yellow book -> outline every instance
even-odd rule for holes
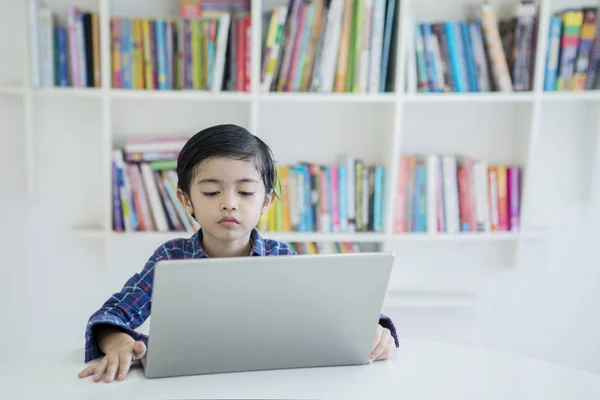
[[[143,89],[145,85],[144,73],[145,69],[144,61],[143,46],[143,36],[142,19],[135,18],[132,22],[133,26],[133,40],[134,44],[133,57],[133,81],[135,89]]]
[[[153,75],[154,71],[153,68],[152,45],[151,37],[150,32],[150,20],[144,18],[142,21],[143,45],[144,58],[145,82],[145,89],[154,89]]]

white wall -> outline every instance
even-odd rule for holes
[[[36,107],[45,126],[36,129],[36,198],[28,199],[25,195],[23,108],[19,97],[0,96],[0,301],[0,354],[36,353],[83,346],[85,322],[90,314],[133,273],[139,270],[155,245],[147,242],[122,242],[115,245],[116,263],[106,265],[103,243],[95,239],[75,239],[68,231],[79,222],[89,225],[101,225],[103,205],[100,141],[100,99],[36,98]],[[551,171],[537,171],[541,187],[536,190],[554,200],[542,202],[538,210],[540,218],[551,213],[560,217],[557,225],[561,233],[546,243],[526,243],[520,264],[512,269],[506,267],[513,244],[460,243],[415,243],[398,245],[402,271],[394,279],[414,278],[416,282],[426,276],[433,287],[452,281],[455,286],[484,287],[477,308],[426,309],[385,309],[394,319],[402,335],[490,347],[546,359],[600,373],[600,323],[597,317],[600,306],[600,254],[594,238],[600,218],[600,195],[594,191],[589,204],[576,209],[571,201],[579,195],[556,189],[555,179],[565,182],[587,166],[581,161],[588,142],[585,137],[571,142],[548,140],[541,155],[544,167],[562,162],[567,166]],[[215,113],[212,107],[197,110],[195,122],[187,111],[196,105],[171,105],[169,112],[174,121],[149,119],[136,113],[137,104],[117,102],[113,111],[118,135],[162,128],[185,129],[206,117],[222,120],[226,115]],[[587,122],[581,115],[594,115],[593,111],[570,104],[574,118],[559,118],[565,104],[544,106],[544,122],[540,136],[556,135],[575,136]],[[277,120],[259,128],[283,161],[293,161],[294,156],[273,127],[288,129],[287,122]],[[421,124],[431,110],[416,107],[408,110],[405,123],[413,139],[425,132]],[[372,106],[361,108],[350,106],[343,109],[361,123],[389,120],[390,110],[384,109],[368,121],[364,117]],[[0,78],[5,82],[19,82],[23,63],[19,60],[0,66]],[[509,125],[519,121],[518,113],[508,107],[504,113],[496,114],[503,129],[499,133],[511,132],[516,140],[519,136]],[[25,45],[21,35],[15,40],[0,40],[0,54],[18,54]],[[458,123],[463,116],[447,110],[437,121],[427,121],[432,133],[449,122]],[[0,33],[11,34],[16,27],[10,13],[0,13]],[[344,142],[331,136],[326,144],[340,143],[350,151],[359,150],[365,142]],[[406,136],[406,150],[419,150],[423,145]],[[322,153],[328,146],[321,146],[316,154],[321,160],[328,161],[335,156]],[[379,160],[384,152],[367,146],[372,159]],[[468,126],[489,124],[488,120],[474,116]],[[291,109],[274,104],[269,107],[279,115]],[[139,110],[159,110],[158,104],[147,104]],[[315,115],[319,106],[303,105]],[[305,120],[302,125],[312,129],[314,122]],[[227,115],[239,116],[241,112],[229,109]],[[600,168],[596,165],[594,177],[600,180]],[[315,131],[307,134],[317,137],[320,133]],[[463,105],[453,105],[459,112]],[[185,113],[190,119],[178,118]],[[94,189],[97,181],[99,195]]]
[[[69,216],[85,214],[91,194],[81,197],[78,190],[91,184],[86,179],[96,179],[97,173],[81,154],[83,145],[94,146],[94,135],[83,136],[75,147],[62,140],[50,140],[60,132],[44,133],[42,149],[36,149],[39,194],[32,201],[25,198],[25,191],[20,99],[0,98],[0,118],[3,122],[0,133],[0,250],[2,254],[0,288],[0,354],[38,352],[83,346],[83,334],[87,317],[133,273],[139,270],[155,245],[148,243],[137,243],[142,246],[133,252],[131,243],[121,243],[114,249],[121,257],[116,265],[104,265],[104,246],[94,239],[75,239],[68,233],[74,218]],[[600,219],[600,196],[595,191],[590,205],[563,215],[563,234],[550,240],[550,244],[534,243],[524,247],[523,264],[512,269],[497,269],[489,283],[477,308],[423,309],[386,309],[395,320],[402,335],[484,346],[551,360],[600,373],[600,324],[597,317],[600,306],[600,270],[597,266],[600,258],[594,235]],[[78,107],[78,113],[87,119],[85,109],[97,107],[94,102]],[[460,265],[445,264],[443,268],[450,271]],[[76,159],[75,167],[70,164],[69,154]],[[600,175],[596,167],[596,180]]]

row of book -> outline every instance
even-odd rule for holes
[[[516,5],[515,18],[498,20],[492,7],[486,2],[479,7],[479,15],[467,21],[453,21],[416,23],[414,30],[414,37],[417,92],[482,92],[497,91],[506,92],[531,90],[535,56],[535,45],[536,5],[533,1],[523,0]]]
[[[287,5],[278,7],[263,16],[261,91],[294,92],[341,92],[374,93],[394,90],[395,45],[398,27],[397,14],[398,0],[371,0],[365,1],[343,0],[289,0]]]
[[[296,253],[309,255],[318,254],[329,254],[358,253],[362,251],[362,249],[359,243],[349,242],[290,242],[289,245]]]
[[[313,163],[302,163],[295,165],[277,165],[277,179],[276,186],[278,197],[268,212],[262,216],[258,224],[259,230],[267,232],[326,232],[383,231],[384,185],[384,167],[379,165],[367,165],[364,161],[346,155],[340,165],[321,165]],[[115,149],[112,154],[113,226],[115,231],[194,231],[198,225],[183,208],[176,197],[177,185],[176,162],[178,155],[188,138],[177,136],[165,137],[141,136],[127,139],[121,149]]]
[[[384,228],[384,180],[385,168],[380,165],[367,165],[363,160],[346,155],[338,165],[321,165],[313,163],[300,163],[296,165],[277,165],[278,185],[280,189],[279,198],[261,218],[258,226],[261,231],[274,232],[381,232]]]
[[[99,18],[97,12],[82,11],[72,4],[67,7],[67,17],[65,25],[58,24],[51,9],[40,4],[39,0],[27,0],[27,26],[29,38],[29,46],[28,50],[30,69],[30,78],[32,87],[51,87],[55,86],[90,87],[98,88],[101,84]]]
[[[118,232],[151,231],[181,231],[192,232],[198,229],[199,225],[183,207],[177,197],[177,188],[176,159],[188,137],[146,137],[142,136],[127,139],[122,149],[114,149],[112,153],[112,173],[113,229]]]
[[[384,185],[384,166],[366,164],[361,160],[346,155],[341,165],[321,165],[310,163],[277,166],[277,184],[278,198],[267,213],[262,216],[258,224],[259,230],[267,232],[328,232],[383,231]],[[197,229],[197,224],[182,207],[177,198],[176,159],[187,138],[183,137],[139,137],[127,139],[122,149],[112,150],[113,226],[115,231],[192,231]]]
[[[485,161],[453,155],[430,154],[425,156],[417,155],[402,155],[394,199],[394,232],[444,232],[449,233],[468,232],[519,231],[520,219],[521,170],[519,166],[490,165]],[[309,163],[277,166],[277,198],[267,213],[261,216],[257,228],[263,232],[381,232],[384,228],[385,167],[378,165],[366,165],[362,160],[345,155],[339,165],[324,165]],[[122,149],[113,150],[112,168],[113,184],[113,226],[115,231],[195,231],[199,226],[184,209],[177,198],[176,158],[187,137],[138,137],[128,139]]]
[[[171,90],[178,89],[208,90],[215,92],[226,91],[250,92],[251,20],[249,10],[249,0],[231,0],[219,3],[213,2],[202,3],[197,9],[193,4],[182,2],[180,18],[111,18],[112,79],[114,88]]]
[[[489,165],[486,161],[452,155],[429,154],[425,156],[415,155],[401,155],[400,160],[400,167],[394,202],[395,206],[394,229],[395,233],[408,232],[448,233],[471,232],[516,232],[520,229],[521,173],[520,166]]]
[[[578,91],[595,89],[597,82],[598,70],[600,66],[600,37],[597,33],[597,20],[598,8],[584,8],[567,10],[552,16],[549,23],[549,33],[546,57],[544,87],[544,91]]]

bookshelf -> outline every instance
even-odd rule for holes
[[[82,156],[99,163],[93,170],[96,185],[92,194],[87,187],[80,196],[94,206],[72,225],[73,234],[80,238],[104,242],[109,261],[115,240],[141,240],[157,244],[186,233],[140,232],[120,234],[112,231],[111,150],[129,137],[141,134],[172,135],[191,134],[208,125],[225,122],[240,124],[265,140],[280,163],[294,163],[304,160],[320,163],[335,163],[341,154],[350,154],[386,166],[384,224],[383,232],[333,233],[268,232],[265,236],[287,241],[350,241],[373,244],[382,250],[410,252],[411,244],[456,245],[475,243],[522,246],[529,240],[543,238],[554,233],[556,211],[585,200],[591,184],[584,170],[594,159],[596,138],[600,131],[600,92],[598,88],[583,92],[544,92],[543,87],[549,18],[552,13],[569,6],[580,6],[581,2],[562,0],[538,1],[537,52],[534,60],[532,90],[523,92],[423,93],[416,92],[413,26],[418,21],[465,19],[469,2],[454,0],[441,3],[436,1],[400,0],[395,12],[399,27],[392,55],[394,59],[394,91],[382,93],[266,93],[260,90],[262,11],[288,3],[284,0],[252,0],[251,83],[249,92],[119,89],[111,87],[110,17],[177,17],[177,0],[119,2],[114,0],[73,0],[74,4],[86,10],[99,12],[101,83],[100,88],[33,88],[29,78],[28,40],[24,46],[9,49],[25,59],[22,78],[15,81],[13,73],[0,77],[0,98],[21,96],[24,109],[25,163],[28,194],[35,199],[39,184],[37,178],[44,165],[37,165],[39,148],[49,112],[65,117],[71,113],[57,104],[69,103],[76,109],[81,103],[95,110],[94,125],[88,134],[93,142]],[[518,164],[524,173],[521,208],[522,226],[518,232],[398,233],[394,230],[395,195],[400,154],[421,154],[430,152],[463,153],[495,163]],[[67,1],[49,0],[44,2],[64,21]],[[18,19],[25,38],[25,5],[10,12],[13,19]],[[550,173],[557,159],[563,159],[566,167],[557,173]],[[496,10],[515,1],[491,1]],[[561,193],[545,198],[557,184],[565,189]],[[572,136],[562,134],[556,126],[574,131]],[[73,123],[72,132],[85,127],[84,123]],[[290,139],[299,137],[303,140],[292,144]],[[20,68],[11,64],[11,71]]]

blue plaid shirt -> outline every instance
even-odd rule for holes
[[[134,275],[128,280],[120,291],[109,298],[98,311],[90,316],[85,333],[85,363],[103,356],[94,337],[93,327],[100,324],[109,324],[119,328],[137,340],[141,340],[147,343],[147,336],[137,332],[136,328],[143,324],[150,314],[154,268],[155,264],[160,260],[208,258],[208,256],[201,246],[202,231],[200,230],[188,239],[180,238],[169,241],[160,246],[149,259],[141,272]],[[296,254],[288,245],[271,239],[263,239],[255,228],[251,236],[254,242],[250,256],[269,256],[292,255]],[[396,330],[391,319],[382,314],[380,318],[380,324],[384,327],[389,329],[398,347],[398,341]]]

